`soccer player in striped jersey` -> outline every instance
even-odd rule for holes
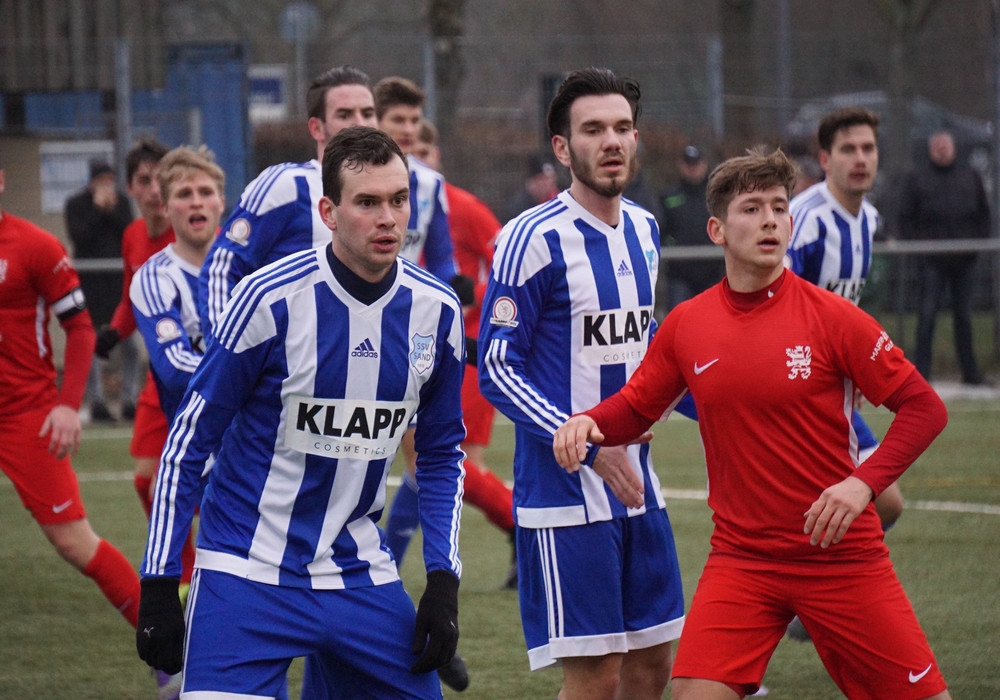
[[[161,404],[168,421],[172,421],[190,380],[204,353],[204,344],[197,307],[198,277],[203,263],[216,237],[224,207],[225,174],[208,153],[181,146],[169,152],[161,161],[159,177],[164,207],[175,235],[175,241],[146,262],[133,279],[130,294],[138,327],[145,343]]]
[[[310,655],[314,684],[303,688],[302,698],[320,697],[318,687],[362,697],[441,698],[440,682],[432,671],[452,658],[457,644],[458,538],[462,488],[460,392],[464,355],[461,307],[449,286],[399,256],[410,212],[406,157],[384,132],[361,126],[346,129],[332,139],[324,154],[321,217],[332,232],[332,245],[295,253],[248,276],[237,286],[188,388],[170,432],[161,465],[145,557],[137,645],[141,657],[156,668],[184,671],[184,693],[224,693],[248,697],[273,697],[280,689],[292,658]],[[416,435],[427,585],[416,612],[377,524],[384,506],[386,477],[404,429],[414,414],[420,415]],[[203,476],[208,479],[201,505],[197,566],[188,603],[187,632],[177,593],[180,543],[189,530]]]
[[[805,279],[858,305],[871,268],[873,238],[879,224],[879,213],[866,197],[873,184],[878,168],[877,130],[879,117],[863,108],[849,107],[834,111],[823,117],[818,127],[819,164],[827,177],[792,198],[790,205],[794,229],[785,264]],[[903,511],[903,498],[898,484],[893,484],[876,498],[876,508],[885,529],[891,528]],[[866,460],[878,446],[878,440],[859,412],[853,414],[854,436],[860,462]]]
[[[665,318],[643,360],[621,391],[571,418],[556,431],[552,446],[558,463],[573,475],[588,455],[587,444],[622,445],[639,436],[688,390],[694,395],[705,452],[714,528],[709,556],[695,591],[674,661],[671,697],[677,700],[735,700],[755,691],[792,615],[800,614],[830,675],[847,698],[949,699],[950,695],[916,615],[894,571],[872,501],[874,496],[897,479],[945,427],[948,413],[942,401],[874,319],[842,298],[824,292],[784,268],[783,259],[792,233],[789,198],[795,169],[782,152],[754,152],[724,162],[713,171],[708,185],[709,237],[725,251],[726,279],[676,308]],[[849,443],[851,403],[856,385],[896,414],[881,449],[860,466]]]
[[[419,134],[425,96],[423,90],[413,82],[404,78],[392,76],[380,80],[373,89],[378,127],[391,136],[407,156],[411,194],[411,217],[407,227],[407,233],[400,256],[421,265],[440,279],[451,283],[456,273],[452,243],[448,222],[448,212],[443,175],[411,155]]]
[[[133,440],[161,452],[166,442],[166,432],[204,349],[196,301],[199,270],[218,230],[224,206],[224,173],[209,153],[182,147],[168,152],[155,164],[156,184],[162,193],[156,199],[161,205],[171,243],[150,257],[131,277],[129,295],[132,305],[130,313],[145,343],[150,364],[150,387],[143,389],[157,400],[156,413],[141,400],[136,423],[137,430],[152,417],[161,416],[164,423],[162,436],[153,429],[134,435]],[[193,575],[194,549],[190,533],[184,543],[181,555],[181,594],[184,599]],[[143,505],[148,518],[152,508],[152,488],[158,460],[154,460],[142,483],[137,473],[136,483],[141,497],[149,494]],[[174,698],[180,690],[181,676],[157,671],[161,699]]]
[[[570,416],[620,389],[643,358],[653,329],[654,290],[659,260],[659,232],[653,215],[621,196],[635,169],[640,90],[638,84],[605,69],[591,68],[570,73],[553,98],[547,117],[555,157],[572,172],[570,189],[508,222],[499,236],[484,302],[479,341],[479,370],[482,393],[515,424],[514,491],[520,610],[532,670],[562,662],[564,698],[661,698],[669,679],[672,645],[684,623],[684,602],[673,536],[648,444],[592,449],[581,471],[571,475],[559,467],[552,453],[552,434]]]
[[[283,163],[267,168],[246,187],[237,206],[230,214],[201,271],[198,299],[202,327],[207,332],[215,327],[235,285],[246,275],[289,254],[327,244],[330,233],[318,215],[317,203],[322,196],[321,162],[325,146],[334,135],[347,126],[358,124],[376,126],[375,110],[368,75],[351,66],[338,66],[316,77],[307,91],[306,100],[309,132],[316,144],[316,159],[303,163]]]

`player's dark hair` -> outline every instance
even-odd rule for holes
[[[820,122],[817,133],[817,137],[819,148],[827,152],[831,150],[835,136],[841,130],[860,125],[867,125],[871,127],[877,139],[880,119],[877,115],[869,110],[858,107],[845,107],[834,111],[824,116]]]
[[[323,194],[331,199],[336,206],[340,204],[343,184],[342,173],[344,169],[359,170],[366,165],[385,165],[395,157],[400,158],[405,168],[406,158],[395,141],[384,132],[374,128],[365,126],[351,126],[340,131],[327,145],[324,150],[322,168]]]
[[[371,82],[369,76],[362,71],[350,65],[342,65],[330,69],[316,77],[307,89],[306,100],[307,117],[323,120],[326,115],[326,97],[329,90],[342,85],[360,85],[371,90]]]
[[[414,81],[398,76],[390,76],[379,81],[373,89],[376,114],[377,119],[381,119],[389,108],[399,104],[416,107],[423,107],[425,102],[425,93]]]
[[[747,150],[747,155],[728,159],[717,166],[709,176],[706,195],[706,203],[711,216],[725,220],[729,204],[737,196],[744,193],[763,190],[776,186],[782,186],[789,195],[797,177],[797,169],[779,148],[767,155],[762,146]]]
[[[161,159],[165,156],[169,149],[155,138],[146,138],[138,142],[126,155],[125,161],[126,175],[126,182],[131,183],[133,177],[142,163],[147,162],[154,164],[159,163]]]
[[[551,102],[547,114],[547,123],[551,136],[558,135],[569,137],[570,120],[569,115],[572,104],[578,98],[595,95],[618,94],[624,96],[631,108],[633,123],[637,123],[641,112],[640,101],[641,94],[638,82],[630,78],[618,77],[611,69],[590,67],[570,73],[561,84]]]

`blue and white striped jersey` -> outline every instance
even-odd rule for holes
[[[146,347],[161,406],[169,421],[173,419],[192,375],[199,364],[204,351],[204,345],[196,301],[198,284],[199,267],[181,259],[171,245],[154,255],[139,268],[132,280],[129,293],[137,326]]]
[[[645,485],[646,507],[629,512],[589,466],[569,475],[554,460],[551,435],[572,414],[590,408],[622,388],[645,354],[653,327],[654,290],[659,262],[659,231],[651,213],[624,199],[619,224],[613,229],[591,215],[565,191],[552,200],[527,211],[509,222],[500,233],[485,297],[479,341],[481,392],[515,424],[514,488],[515,517],[520,527],[541,528],[575,525],[633,515],[665,506],[651,462],[648,445],[628,447],[633,466]]]
[[[443,177],[436,171],[410,154],[407,158],[409,171],[411,214],[400,256],[421,265],[443,281],[449,282],[456,273],[456,269],[448,219],[447,203]]]
[[[236,287],[171,427],[161,460],[142,575],[179,577],[181,547],[189,529],[209,455],[216,453],[201,503],[196,565],[270,584],[322,589],[355,588],[399,580],[397,570],[377,524],[385,503],[386,478],[401,438],[413,415],[418,415],[415,438],[426,569],[461,573],[458,544],[463,474],[459,445],[465,435],[459,402],[464,360],[463,322],[457,298],[449,287],[415,265],[399,259],[388,292],[368,306],[349,295],[333,275],[330,246],[293,254],[248,276]]]
[[[857,304],[870,270],[873,238],[879,223],[878,211],[865,199],[857,217],[840,205],[830,192],[827,183],[823,181],[812,186],[795,196],[789,204],[793,223],[793,232],[787,255],[788,266],[800,276]]]
[[[267,168],[244,189],[238,204],[224,224],[203,265],[199,283],[199,312],[206,334],[216,326],[236,284],[245,276],[289,254],[324,245],[331,241],[331,233],[320,217],[317,204],[323,193],[321,164],[315,159],[304,163],[283,163]]]

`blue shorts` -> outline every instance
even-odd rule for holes
[[[410,674],[409,669],[418,657],[410,652],[415,627],[415,606],[400,581],[371,587],[336,590],[319,590],[264,584],[217,571],[196,569],[188,600],[182,697],[200,700],[275,698],[283,688],[289,665],[294,658],[310,656],[311,683],[304,685],[301,698],[360,698],[383,697],[440,700],[442,693],[437,673]],[[336,693],[313,694],[317,687],[336,688]]]
[[[604,655],[653,646],[679,638],[684,620],[684,603],[680,573],[672,531],[665,509],[660,509],[638,516],[576,526],[541,529],[517,528],[517,547],[520,611],[532,671],[555,664],[560,658]]]
[[[865,452],[872,450],[879,445],[879,440],[858,411],[854,411],[852,418],[852,426],[857,437],[859,455],[865,456]]]

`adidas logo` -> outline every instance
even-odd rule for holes
[[[627,277],[633,275],[625,260],[622,260],[620,264],[617,269],[617,273],[616,273],[618,277]]]
[[[351,357],[357,357],[378,358],[379,356],[369,338],[367,338],[351,352]]]

